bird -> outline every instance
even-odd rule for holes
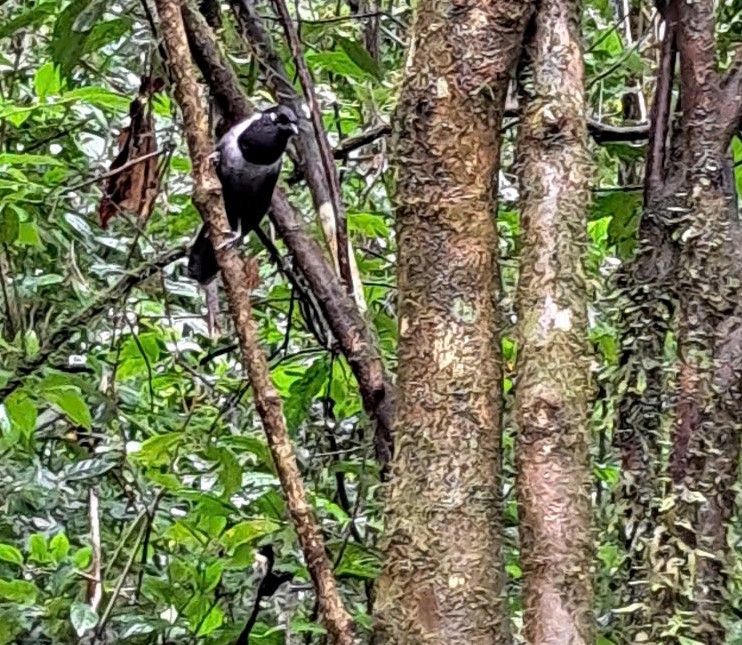
[[[235,244],[251,231],[257,229],[270,206],[272,195],[280,173],[284,153],[290,137],[299,133],[297,114],[287,106],[277,105],[256,113],[232,126],[217,143],[215,155],[217,175],[221,183],[226,214],[233,233],[225,244]],[[202,285],[209,285],[218,273],[219,269],[216,259],[215,249],[209,234],[208,227],[203,224],[189,252],[188,275]]]

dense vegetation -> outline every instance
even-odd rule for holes
[[[203,291],[185,275],[185,251],[201,220],[191,201],[191,164],[162,56],[156,11],[146,0],[0,1],[0,281],[3,316],[0,331],[0,643],[132,642],[232,643],[244,626],[261,576],[251,568],[259,545],[273,544],[278,568],[295,576],[261,612],[251,640],[256,643],[321,642],[314,594],[239,355],[222,292],[218,334],[207,326]],[[597,642],[622,643],[623,618],[638,600],[623,595],[628,549],[623,533],[621,456],[614,441],[615,417],[627,386],[622,355],[637,339],[623,336],[620,281],[637,248],[649,114],[659,60],[658,15],[649,2],[633,2],[628,22],[609,0],[589,0],[582,17],[593,182],[586,251],[591,385],[590,430]],[[371,628],[375,582],[380,571],[382,465],[376,459],[374,430],[352,369],[302,281],[298,290],[253,234],[246,248],[260,263],[260,283],[253,293],[254,313],[309,495],[348,609],[363,634]],[[362,282],[366,313],[387,370],[395,374],[397,359],[397,258],[394,211],[395,178],[386,140],[402,81],[414,9],[408,2],[313,2],[292,5],[329,141],[335,148],[350,240]],[[516,351],[514,329],[521,231],[515,146],[519,128],[517,108],[509,105],[504,116],[497,226],[502,288],[498,314],[504,328],[503,542],[510,615],[516,640],[523,637],[513,414]],[[200,2],[253,105],[260,107],[276,100],[265,54],[244,38],[229,2]],[[153,128],[149,159],[134,166],[126,200],[107,212],[100,204],[135,101]],[[305,173],[293,149],[280,183],[318,241],[324,239]],[[728,582],[728,643],[742,643],[742,571],[739,547],[742,524],[735,514],[728,537],[736,563]],[[717,60],[727,69],[742,32],[742,8],[731,0],[717,7]],[[270,2],[247,2],[262,18],[274,51],[297,93],[302,94],[295,63]],[[742,194],[742,141],[734,139],[736,194]],[[137,97],[144,79],[162,79],[164,87]],[[675,336],[663,338],[667,364],[676,358]],[[279,236],[272,235],[286,263],[294,263]],[[212,93],[210,103],[213,126],[221,119]],[[666,462],[669,448],[663,443],[657,454]]]

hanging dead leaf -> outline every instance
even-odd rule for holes
[[[159,190],[159,166],[153,116],[151,106],[152,96],[163,88],[164,84],[162,80],[143,77],[138,95],[130,104],[130,122],[118,136],[119,152],[110,167],[110,173],[121,167],[121,171],[107,177],[99,209],[101,227],[107,228],[109,221],[122,212],[130,213],[136,216],[140,224],[145,224],[151,213]],[[141,162],[135,161],[143,157]]]

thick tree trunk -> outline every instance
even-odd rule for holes
[[[737,480],[742,409],[742,305],[738,296],[742,280],[742,242],[728,148],[731,135],[740,124],[740,59],[723,81],[715,62],[714,3],[710,0],[689,3],[673,0],[660,6],[667,29],[666,50],[677,50],[679,61],[679,111],[667,145],[665,133],[670,119],[655,118],[647,170],[647,225],[643,224],[644,244],[649,243],[660,263],[652,263],[651,270],[663,276],[662,289],[645,293],[644,302],[675,299],[678,303],[677,335],[679,370],[669,469],[670,487],[665,500],[657,500],[645,517],[652,524],[645,533],[652,538],[644,572],[633,570],[631,583],[640,583],[649,611],[636,614],[629,635],[632,642],[673,642],[680,637],[706,643],[724,642],[723,620],[728,556],[726,525],[733,511],[733,486]],[[649,401],[647,392],[661,363],[661,345],[655,342],[645,378],[638,381],[636,401]],[[661,75],[656,104],[662,107],[662,93],[667,92],[666,110],[672,85],[672,62],[667,59],[667,74]],[[662,404],[668,401],[651,390],[656,422],[643,429],[654,431],[660,427]],[[648,335],[659,339],[653,320],[644,318],[640,340]],[[658,461],[659,448],[655,453],[639,455],[644,463]],[[670,86],[663,85],[663,76],[670,78]],[[646,419],[653,418],[634,407]]]
[[[662,499],[663,446],[669,439],[666,421],[671,368],[665,357],[666,342],[672,330],[677,306],[673,280],[678,260],[678,248],[672,237],[670,189],[667,180],[668,152],[666,144],[672,109],[672,93],[676,55],[674,24],[666,23],[657,72],[657,82],[651,114],[651,128],[644,176],[645,194],[636,255],[619,276],[620,301],[623,318],[622,341],[623,353],[616,389],[623,394],[619,403],[614,441],[621,457],[621,532],[627,555],[623,576],[616,583],[621,589],[620,601],[614,605],[631,607],[632,611],[620,614],[629,640],[634,642],[646,637],[651,618],[647,602],[653,541]]]
[[[680,558],[679,578],[659,609],[678,615],[687,610],[685,627],[678,634],[704,642],[724,642],[722,619],[726,605],[725,594],[729,552],[726,536],[727,523],[733,512],[734,487],[738,474],[740,431],[742,427],[742,303],[739,296],[742,283],[742,238],[728,147],[732,132],[739,127],[740,93],[725,95],[725,85],[715,65],[714,0],[687,3],[677,0],[670,5],[677,11],[677,42],[680,64],[680,95],[683,108],[678,131],[682,154],[677,165],[685,180],[678,195],[685,207],[679,214],[677,234],[681,244],[677,280],[680,308],[678,343],[680,361],[679,390],[669,467],[675,506],[666,514],[666,529],[672,538],[665,566],[674,570]]]
[[[589,161],[585,112],[583,59],[580,45],[579,4],[572,0],[542,0],[532,25],[519,78],[522,114],[517,153],[521,176],[523,246],[518,291],[518,354],[515,415],[518,427],[517,456],[525,637],[528,643],[548,645],[592,643],[592,600],[589,480],[587,451],[589,366],[588,362],[586,284],[583,267],[589,198]]]
[[[500,129],[510,71],[520,51],[524,29],[531,11],[530,3],[483,0],[421,0],[398,115],[395,161],[398,172],[399,397],[395,425],[395,455],[387,504],[384,561],[377,602],[379,642],[399,644],[448,643],[488,644],[509,642],[500,543],[500,455],[501,375],[499,341],[495,327],[495,302],[498,280],[494,218]]]

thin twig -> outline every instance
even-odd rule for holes
[[[127,162],[121,166],[102,174],[87,180],[79,184],[62,189],[61,193],[72,192],[115,176],[142,162],[170,151],[167,147],[146,154]]]
[[[143,539],[146,527],[146,523],[141,523],[141,527],[134,544],[130,555],[119,578],[103,614],[95,630],[94,643],[101,637],[114,605],[121,592],[124,582],[136,558],[137,553]]]
[[[92,560],[92,570],[88,586],[88,604],[96,613],[103,597],[103,583],[101,575],[101,564],[102,560],[101,547],[100,522],[99,499],[97,491],[94,486],[89,489],[89,505],[88,512],[91,538]]]
[[[302,46],[292,19],[284,0],[273,0],[288,42],[291,53],[294,60],[301,85],[310,110],[312,123],[314,128],[321,159],[330,192],[336,223],[336,228],[338,259],[341,277],[345,282],[349,292],[353,294],[353,283],[349,260],[347,221],[345,216],[340,187],[329,143],[322,122],[322,114],[316,95],[313,82],[303,54]]]

